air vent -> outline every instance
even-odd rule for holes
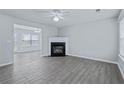
[[[100,9],[96,9],[96,12],[100,12],[102,10]]]

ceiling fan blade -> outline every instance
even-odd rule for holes
[[[61,16],[57,16],[61,19],[65,19]]]
[[[40,14],[45,15],[45,17],[50,17],[51,18],[58,17],[60,19],[64,19],[63,15],[64,16],[65,16],[69,13],[71,13],[69,11],[58,9],[48,9],[44,10],[46,9],[41,10],[39,9],[40,10],[36,10],[34,11]]]

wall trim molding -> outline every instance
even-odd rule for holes
[[[39,49],[37,50],[30,50],[18,51],[14,51],[14,53],[27,53],[40,51]]]
[[[123,79],[124,79],[124,73],[119,63],[117,64],[121,74]]]
[[[50,55],[45,54],[44,55],[40,55],[40,57],[45,57]]]
[[[123,62],[124,60],[124,59],[119,53],[118,57],[119,55],[119,59],[120,57]]]
[[[82,56],[70,54],[67,55],[77,57],[88,59],[97,61],[109,63],[118,64],[118,62],[114,61],[113,61],[102,59],[90,57]]]
[[[1,67],[9,65],[14,64],[14,62],[12,60],[11,62],[3,64],[0,64],[0,68]]]
[[[123,80],[124,78],[124,70],[123,72],[122,67],[119,61],[118,66],[118,67],[121,73]],[[124,62],[124,59],[119,53],[118,57]]]

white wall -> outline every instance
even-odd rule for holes
[[[120,70],[123,77],[124,79],[124,49],[123,45],[124,41],[122,38],[120,38],[121,37],[123,36],[124,28],[124,10],[122,10],[118,19],[119,23],[119,28],[120,26],[119,31],[120,29],[119,33],[120,32],[119,43],[120,46],[119,49],[120,50],[118,54],[118,65]]]
[[[50,26],[46,26],[45,25],[44,30],[42,33],[43,38],[42,39],[43,45],[42,43],[43,47],[42,45],[43,49],[43,56],[48,56],[49,54],[49,38],[52,37],[59,35],[58,34],[58,29],[49,27]]]
[[[71,26],[62,28],[59,29],[59,35],[61,36],[65,36],[69,38],[69,53],[72,55],[81,56],[90,57],[94,58],[107,60],[112,61],[117,61],[118,49],[118,30],[117,19],[115,18],[110,18],[112,19],[108,19],[100,20],[88,23],[76,25]]]
[[[11,19],[6,16],[0,15],[0,65],[11,63],[13,60],[13,36],[12,38],[13,34],[13,27],[12,29],[13,25],[12,26],[13,21],[11,20],[9,20]]]
[[[119,33],[120,37],[119,36],[120,43],[120,48],[119,46],[120,50],[119,48],[120,52],[119,50],[120,55],[124,57],[124,17],[120,22],[120,27],[119,25],[120,29],[119,27],[120,31],[120,35]]]
[[[42,48],[43,52],[41,53],[44,55],[48,55],[48,38],[52,36],[56,36],[58,34],[57,29],[56,27],[55,27],[44,25],[39,24],[28,21],[23,20],[12,17],[6,15],[0,14],[0,65],[7,64],[11,62],[13,62],[13,58],[14,54],[13,52],[14,44],[13,31],[14,33],[14,24],[18,24],[34,27],[41,28],[42,30],[42,36],[43,34],[42,43],[43,43],[42,46],[43,44]]]

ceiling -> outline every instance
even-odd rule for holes
[[[0,13],[8,14],[7,15],[19,18],[30,21],[38,23],[50,25],[58,27],[62,27],[76,24],[84,23],[93,21],[98,20],[104,19],[106,18],[117,17],[119,14],[120,10],[118,9],[101,9],[101,11],[100,12],[96,12],[96,9],[63,9],[63,10],[68,12],[67,14],[63,15],[64,19],[59,21],[60,22],[54,22],[50,16],[49,12],[42,12],[45,11],[53,11],[50,9],[2,9],[1,8]]]

